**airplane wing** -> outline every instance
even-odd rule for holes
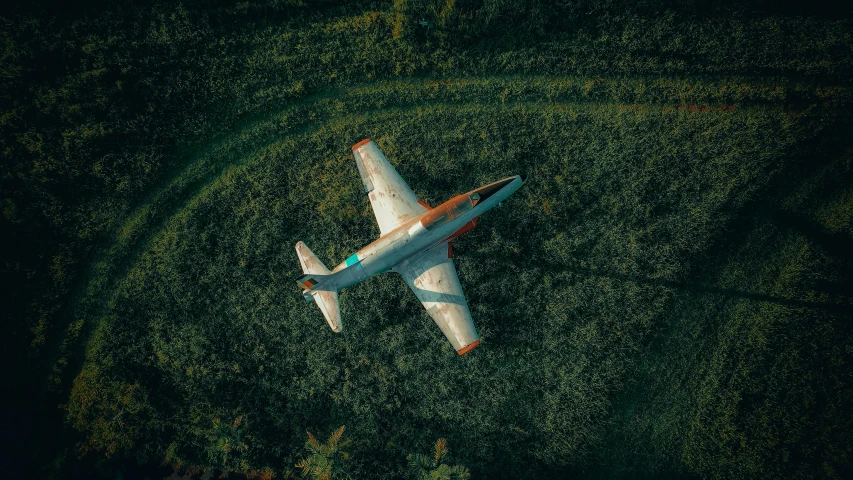
[[[450,342],[460,356],[479,346],[479,339],[452,260],[450,256],[449,246],[440,245],[407,260],[394,268],[404,279]]]
[[[374,214],[382,236],[400,225],[428,210],[419,203],[417,197],[378,148],[374,142],[369,139],[365,139],[353,146],[352,149],[365,190],[368,194]]]

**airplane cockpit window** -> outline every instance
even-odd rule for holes
[[[456,202],[450,206],[450,214],[452,218],[454,218],[465,213],[473,207],[472,199],[468,196],[461,196],[456,198]]]
[[[448,221],[461,215],[473,208],[474,204],[471,196],[465,195],[460,195],[428,212],[420,222],[425,228],[430,229],[440,226]]]
[[[421,221],[421,223],[425,228],[430,229],[437,227],[447,222],[450,218],[446,211],[446,209],[441,207],[437,207],[429,212]]]

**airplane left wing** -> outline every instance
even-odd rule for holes
[[[428,210],[418,202],[417,197],[378,148],[374,142],[369,139],[365,139],[352,147],[358,168],[365,190],[368,195],[382,236],[409,220]]]
[[[440,245],[407,260],[393,269],[400,273],[459,355],[463,355],[479,345],[479,339],[454,265],[449,253],[449,246]]]

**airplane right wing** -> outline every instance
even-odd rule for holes
[[[368,195],[382,236],[409,220],[427,211],[425,207],[420,204],[416,196],[379,149],[374,142],[369,139],[365,139],[352,147],[358,168],[365,190]]]
[[[454,265],[450,255],[450,246],[440,245],[407,260],[393,269],[400,273],[459,355],[463,355],[479,345],[479,339]]]

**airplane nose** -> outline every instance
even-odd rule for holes
[[[523,184],[526,181],[527,177],[527,175],[521,175],[519,176]]]

